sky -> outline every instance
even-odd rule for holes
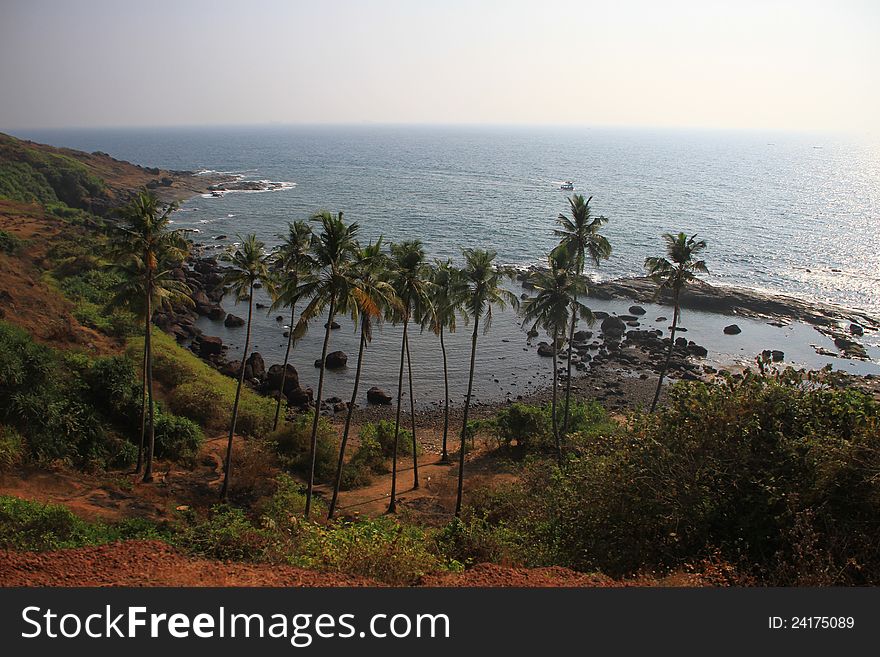
[[[880,2],[869,0],[812,1],[618,0],[591,1],[381,0],[341,1],[255,0],[0,0],[0,130],[76,127],[328,123],[548,124],[848,131],[880,135]]]

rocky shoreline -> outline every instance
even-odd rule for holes
[[[646,311],[635,303],[621,316],[596,311],[597,323],[593,330],[579,330],[571,344],[573,369],[580,375],[572,383],[577,397],[597,399],[613,411],[649,405],[655,377],[665,359],[669,343],[662,329],[640,327]],[[864,332],[880,329],[878,319],[821,304],[808,304],[799,300],[701,283],[685,296],[684,307],[717,313],[779,320],[809,322],[834,339],[844,357],[857,358],[864,355],[864,349],[857,340]],[[223,321],[226,326],[243,325],[244,319],[226,312],[221,303],[227,291],[223,282],[224,265],[198,247],[192,257],[172,273],[192,288],[193,307],[180,306],[155,316],[155,324],[223,373],[235,378],[241,366],[240,360],[230,360],[221,338],[204,334],[195,324],[200,316]],[[297,369],[290,364],[282,378],[282,364],[267,365],[259,352],[252,352],[245,361],[245,379],[248,386],[259,393],[274,397],[282,394],[293,412],[301,412],[315,406],[313,389],[302,384]],[[682,334],[676,340],[668,373],[671,380],[706,380],[725,372],[705,362],[708,350]],[[603,282],[595,285],[591,297],[605,299],[622,298],[653,303],[656,286],[647,278]],[[385,391],[376,387],[362,390],[363,406],[358,407],[355,421],[387,418],[393,397]],[[533,394],[475,405],[475,418],[487,414],[512,401],[547,402],[551,391],[547,389]],[[348,402],[334,396],[320,401],[321,412],[332,417],[348,410]],[[442,418],[442,409],[435,407],[417,412],[420,423],[435,424]],[[543,356],[552,357],[552,345],[536,341],[531,334],[525,343]],[[561,382],[565,381],[565,367],[569,346],[564,343],[558,353]],[[345,367],[347,354],[336,351],[328,361],[329,367]],[[784,360],[783,352],[767,350],[764,355],[770,363]],[[520,276],[526,297],[530,287],[524,274]],[[846,334],[840,327],[842,322],[851,322]],[[735,333],[738,327],[732,323],[724,331]],[[460,404],[454,406],[453,419],[460,413]]]

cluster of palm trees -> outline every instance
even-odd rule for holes
[[[254,234],[241,238],[238,246],[221,257],[228,265],[223,280],[239,301],[248,301],[247,329],[228,434],[221,498],[227,500],[231,475],[233,443],[246,362],[249,355],[255,288],[264,287],[274,301],[270,310],[290,309],[290,327],[274,421],[277,429],[290,353],[313,319],[326,318],[309,447],[310,464],[306,492],[305,517],[310,515],[313,498],[317,436],[327,357],[335,317],[349,315],[360,335],[354,385],[344,424],[328,516],[332,518],[336,512],[351,424],[361,379],[364,351],[372,339],[374,325],[387,320],[402,327],[393,445],[389,512],[396,512],[398,473],[398,443],[400,438],[405,367],[408,375],[412,435],[413,487],[419,487],[416,427],[409,334],[414,325],[437,335],[443,360],[445,395],[441,462],[449,462],[449,393],[445,335],[456,330],[458,318],[473,324],[468,379],[459,444],[456,515],[461,514],[467,429],[474,382],[478,336],[490,328],[494,308],[519,307],[519,299],[504,286],[506,280],[515,278],[515,270],[498,265],[494,250],[464,249],[461,268],[449,260],[429,262],[422,243],[414,239],[384,246],[382,239],[361,245],[358,223],[346,223],[343,213],[321,212],[308,221],[291,222],[278,248],[270,252]],[[552,423],[557,457],[561,466],[570,413],[572,344],[578,320],[593,321],[592,312],[579,300],[589,294],[584,270],[588,261],[597,266],[611,255],[611,245],[600,232],[608,219],[591,215],[590,200],[576,194],[569,199],[570,215],[559,214],[556,234],[561,240],[548,256],[548,269],[529,274],[536,294],[522,304],[523,325],[544,329],[553,341],[553,382]],[[118,301],[135,309],[145,321],[142,433],[138,472],[145,461],[144,481],[151,481],[154,440],[154,412],[152,379],[151,322],[155,308],[189,302],[190,289],[170,274],[188,255],[185,231],[169,229],[169,218],[176,206],[161,206],[153,195],[144,192],[123,209],[114,248],[115,266],[128,282],[119,290]],[[672,338],[679,315],[679,292],[706,264],[693,258],[706,244],[683,234],[666,236],[668,258],[647,258],[646,267],[661,289],[671,289],[675,308]],[[560,423],[557,412],[558,351],[568,342],[565,400]],[[652,407],[656,405],[665,368]]]

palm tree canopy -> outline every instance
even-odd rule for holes
[[[515,270],[498,266],[494,261],[497,255],[495,251],[480,249],[467,249],[463,251],[465,263],[461,274],[464,286],[464,297],[462,309],[466,318],[477,319],[484,317],[484,332],[488,331],[491,324],[493,306],[503,308],[509,305],[515,309],[519,308],[519,300],[514,294],[502,286],[504,279],[514,279]]]
[[[533,330],[539,326],[551,335],[564,334],[573,311],[577,312],[580,317],[592,323],[594,318],[589,308],[580,302],[575,302],[575,297],[586,293],[586,286],[583,280],[572,272],[572,260],[573,254],[563,249],[552,252],[548,258],[549,270],[534,272],[529,279],[538,293],[524,302],[522,306],[523,324],[532,323]]]
[[[430,280],[432,284],[431,307],[423,316],[421,322],[423,329],[428,328],[437,335],[442,328],[452,332],[456,331],[456,314],[466,299],[468,288],[462,271],[456,268],[450,259],[444,261],[437,260],[435,266],[431,268]]]
[[[188,256],[189,246],[183,230],[169,230],[171,214],[178,208],[176,204],[163,205],[154,194],[145,190],[137,194],[128,204],[117,210],[121,222],[116,225],[111,237],[110,247],[111,255],[116,261],[132,257],[141,259],[144,270],[158,271],[161,261],[172,262],[180,262]]]
[[[707,244],[705,240],[696,240],[696,234],[688,237],[685,233],[681,232],[676,235],[667,233],[663,235],[666,246],[667,257],[650,257],[645,259],[645,266],[651,279],[659,285],[658,292],[663,289],[679,290],[686,284],[697,278],[696,273],[708,273],[705,260],[695,258],[698,254],[706,248]]]
[[[313,237],[310,245],[311,257],[313,261],[313,275],[296,287],[296,294],[300,297],[310,297],[310,302],[303,311],[295,329],[295,334],[298,338],[306,332],[309,321],[322,312],[325,307],[332,302],[336,305],[339,300],[350,298],[352,281],[349,266],[351,260],[358,248],[357,235],[359,228],[357,223],[346,224],[342,211],[334,215],[325,211],[315,215],[312,220],[321,222],[321,232]]]
[[[567,250],[572,257],[572,264],[578,274],[582,274],[586,256],[598,267],[601,260],[606,259],[611,255],[612,248],[608,240],[598,232],[608,219],[603,216],[592,217],[590,205],[591,197],[585,200],[583,195],[576,194],[569,198],[570,210],[570,216],[559,214],[557,220],[559,227],[553,232],[561,238],[559,248]]]
[[[276,292],[270,311],[283,307],[289,307],[295,305],[302,295],[301,286],[308,281],[311,274],[315,267],[315,262],[310,251],[312,240],[314,236],[310,225],[305,221],[299,220],[288,225],[288,234],[283,237],[283,241],[273,255],[272,270],[274,281],[274,288]]]
[[[146,312],[146,296],[147,292],[146,269],[141,258],[131,256],[125,260],[111,264],[108,268],[121,276],[122,281],[116,288],[113,296],[108,303],[108,307],[122,307],[134,312],[137,316],[143,318]],[[171,269],[164,269],[152,273],[150,288],[151,292],[151,309],[168,309],[176,305],[194,306],[191,289],[185,282],[175,279]],[[160,267],[168,263],[159,262]]]
[[[271,286],[272,280],[269,271],[269,258],[265,252],[265,244],[257,238],[253,233],[243,238],[239,235],[240,246],[233,251],[227,251],[220,258],[232,266],[224,273],[224,284],[229,285],[238,300],[245,300],[250,293],[251,286],[258,281],[262,281]]]
[[[339,300],[340,312],[349,313],[356,327],[359,323],[367,341],[372,341],[372,324],[390,310],[399,310],[401,305],[392,285],[381,278],[387,272],[388,258],[382,248],[382,237],[376,241],[355,250],[352,261],[345,270],[350,283],[346,286],[347,296]]]
[[[390,309],[390,318],[396,321],[408,320],[413,316],[420,318],[431,308],[431,299],[433,288],[430,278],[430,269],[426,264],[424,248],[420,240],[409,240],[390,245],[391,257],[389,275],[389,282],[393,288],[400,302],[399,307]]]

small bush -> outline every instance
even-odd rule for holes
[[[24,440],[20,434],[14,429],[0,425],[0,472],[11,469],[23,462],[25,449]]]
[[[283,423],[268,439],[275,444],[285,466],[304,476],[308,476],[310,468],[310,442],[314,415],[313,412],[298,415],[292,422]],[[333,482],[338,456],[338,440],[335,430],[326,418],[320,416],[316,441],[315,464],[315,479],[326,483]]]
[[[204,436],[198,425],[186,418],[162,412],[155,419],[155,438],[154,453],[157,458],[164,458],[174,460],[192,461],[197,454],[204,440]]]
[[[185,523],[180,532],[175,538],[175,542],[192,554],[203,557],[225,560],[254,561],[262,559],[267,548],[271,543],[271,535],[266,531],[255,528],[241,509],[225,505],[214,506],[206,519],[199,519],[191,514],[184,518]]]
[[[9,233],[3,230],[0,230],[0,252],[8,254],[14,254],[19,250],[22,244],[22,240],[16,236]]]

